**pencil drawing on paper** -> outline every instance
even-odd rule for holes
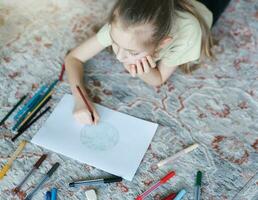
[[[104,151],[109,150],[115,147],[119,140],[119,133],[117,129],[110,124],[109,123],[100,121],[97,125],[86,125],[81,129],[80,136],[80,140],[81,142],[87,149],[99,151]]]

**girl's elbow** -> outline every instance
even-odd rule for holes
[[[150,83],[150,85],[154,87],[158,87],[162,85],[164,85],[162,84],[166,82],[161,79],[160,80]]]
[[[161,77],[158,82],[157,80],[156,82],[151,85],[157,87],[158,87],[163,85],[167,80],[168,79],[164,79]]]

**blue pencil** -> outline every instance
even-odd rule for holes
[[[57,198],[57,188],[52,188],[51,191],[51,200],[56,200]]]
[[[45,85],[43,86],[39,89],[38,89],[31,99],[29,99],[29,100],[17,113],[14,117],[15,120],[18,120],[20,116],[24,114],[25,111],[26,113],[26,111],[31,105],[39,95],[40,93],[41,95],[41,91],[42,93],[44,89],[48,87]]]
[[[184,196],[186,194],[186,190],[184,189],[182,189],[177,195],[174,199],[175,200],[181,200]]]
[[[45,196],[45,200],[51,200],[51,192],[49,191],[47,191]]]
[[[47,88],[45,90],[47,91],[43,91],[43,94],[40,94],[35,98],[30,107],[28,107],[25,111],[20,117],[13,127],[12,130],[16,130],[20,125],[22,122],[33,108],[37,105],[39,101],[42,97],[42,95],[43,95],[48,91]]]
[[[59,81],[58,79],[54,81],[43,93],[39,95],[39,97],[33,104],[26,113],[23,114],[13,127],[12,130],[16,130],[20,125],[22,122],[26,117],[29,113],[31,111],[41,102],[41,100],[45,98],[45,96],[47,96],[53,89],[58,82]]]

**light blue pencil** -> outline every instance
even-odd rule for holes
[[[175,200],[181,200],[184,196],[186,194],[186,190],[184,189],[182,189],[174,199]]]

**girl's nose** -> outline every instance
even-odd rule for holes
[[[121,62],[122,62],[127,58],[126,53],[125,51],[120,48],[119,47],[116,55],[116,58]]]

